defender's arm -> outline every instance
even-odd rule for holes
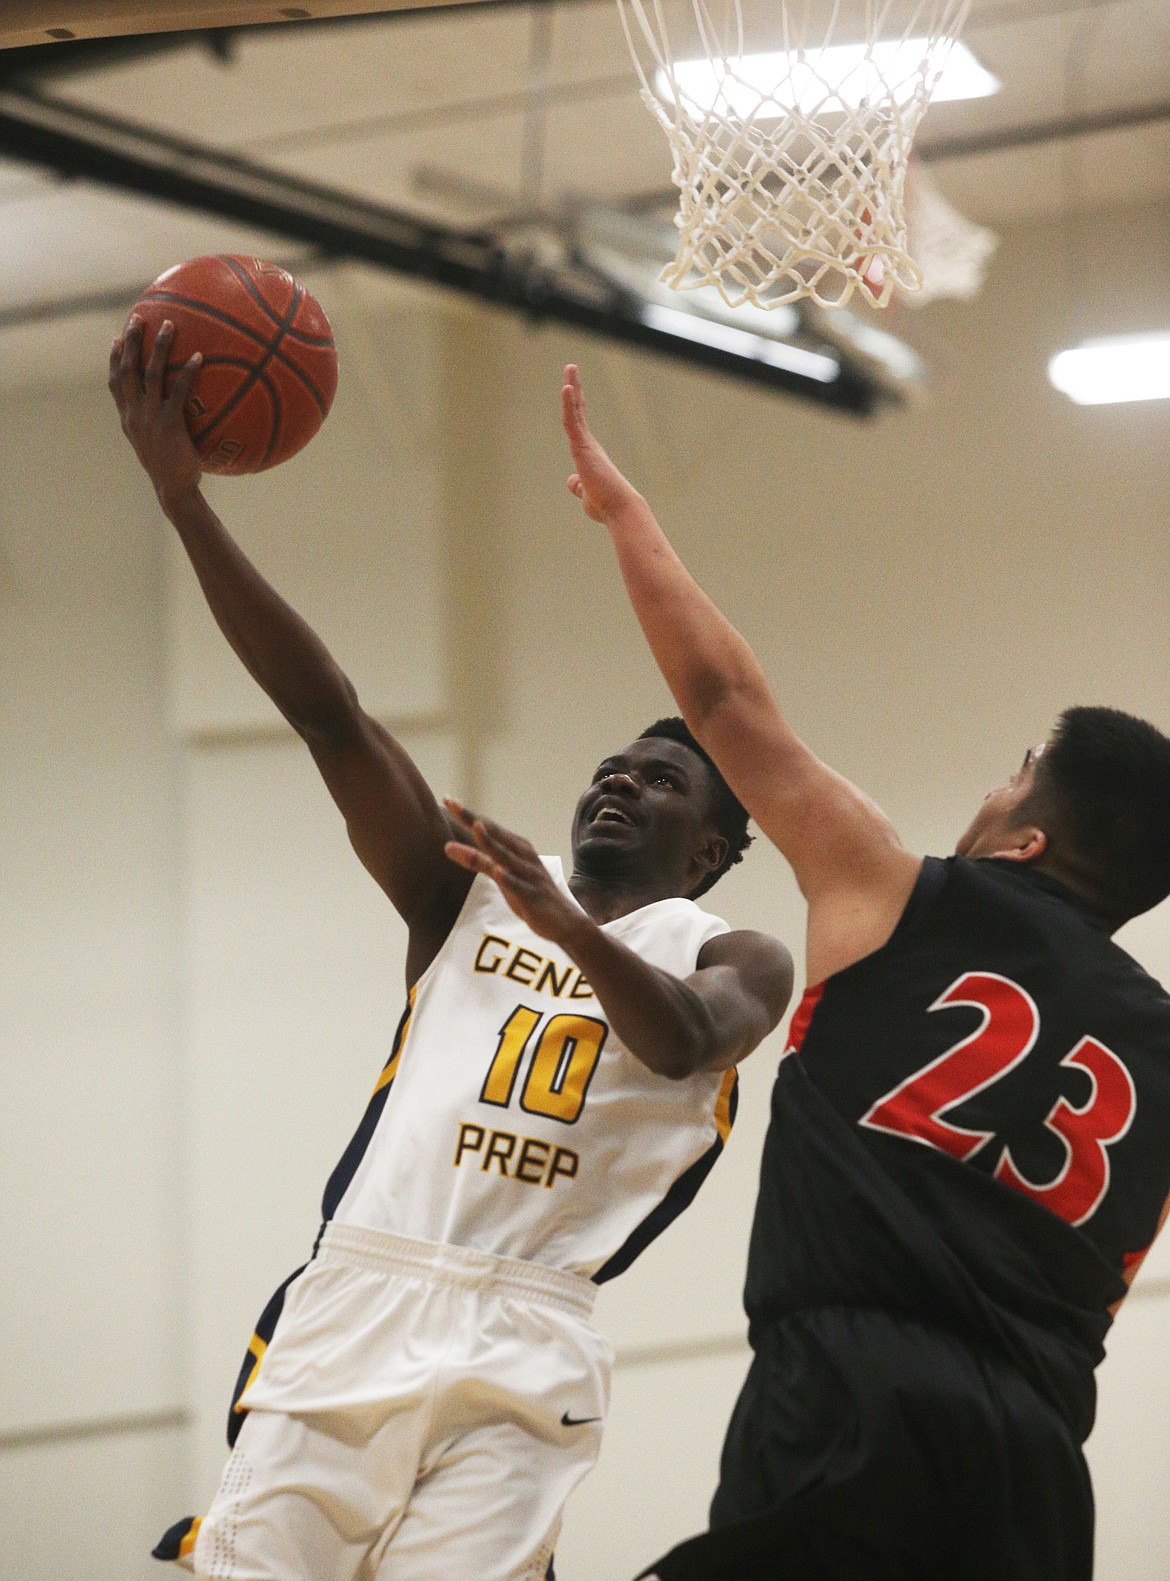
[[[448,801],[465,832],[465,839],[448,843],[447,854],[461,867],[493,877],[513,908],[537,933],[559,945],[582,970],[615,1032],[625,1046],[653,1072],[679,1081],[701,1070],[723,1070],[743,1060],[778,1023],[789,1001],[793,983],[792,957],[783,944],[767,935],[746,931],[717,936],[701,948],[696,971],[683,980],[654,966],[611,937],[559,891],[529,841]]]
[[[920,859],[905,850],[886,816],[864,793],[817,758],[786,721],[748,644],[690,576],[643,499],[621,474],[588,429],[577,369],[569,366],[562,395],[564,423],[576,469],[568,484],[590,516],[608,528],[633,607],[655,658],[692,731],[716,761],[737,796],[789,862],[809,905],[809,981],[819,980],[884,943],[903,910],[920,867]]]
[[[127,436],[154,485],[162,509],[176,528],[218,625],[243,664],[308,746],[344,818],[356,852],[412,929],[408,975],[417,976],[446,936],[469,886],[469,879],[445,860],[443,847],[451,832],[445,815],[405,750],[361,706],[353,686],[311,628],[268,584],[228,533],[200,492],[201,465],[184,423],[184,405],[200,362],[193,357],[164,400],[161,383],[174,330],[163,325],[144,373],[141,369],[142,322],[133,319],[124,340],[113,345],[109,383]]]

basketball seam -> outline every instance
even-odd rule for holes
[[[207,425],[192,431],[192,441],[198,445],[211,433],[221,420],[233,410],[240,400],[257,382],[255,366],[244,358],[220,355],[205,358],[203,366],[235,367],[250,375],[249,379],[232,397],[230,402],[215,415]],[[271,395],[275,388],[261,371],[259,378]],[[179,362],[164,369],[167,374],[176,373],[185,365]]]
[[[275,396],[275,388],[263,371],[277,354],[284,323],[278,321],[276,338],[270,344],[258,336],[255,337],[265,349],[265,354],[250,372],[250,377],[242,383],[234,395],[199,436],[200,440],[209,437],[215,430],[238,406],[251,389],[258,384],[262,384],[274,406],[270,428],[270,438],[262,459],[262,465],[270,459],[277,438],[280,409]],[[286,320],[291,320],[305,294],[298,282],[295,286],[293,298],[288,309]]]
[[[276,397],[276,389],[264,370],[270,358],[266,358],[254,369],[248,363],[242,365],[249,369],[250,376],[237,390],[233,396],[209,424],[192,436],[193,442],[199,444],[212,435],[218,426],[235,410],[246,395],[258,384],[262,385],[268,394],[274,408],[270,430],[270,438],[262,460],[266,462],[271,455],[277,438],[277,425],[279,417],[279,404]]]
[[[282,323],[279,315],[258,290],[246,272],[231,255],[218,255],[254,299],[256,303],[274,323]],[[310,335],[306,332],[287,327],[285,333],[291,338],[308,346],[328,347],[334,344],[332,335],[323,337]]]
[[[260,377],[268,391],[273,407],[271,434],[269,443],[264,455],[262,465],[266,466],[270,463],[279,436],[282,413],[278,387],[261,373]]]
[[[278,391],[268,376],[263,371],[259,371],[225,409],[199,435],[196,442],[206,439],[234,408],[240,398],[257,385],[262,386],[268,396],[272,406],[270,425],[270,437],[259,465],[250,470],[260,471],[269,464],[279,436],[279,423],[281,412]]]
[[[264,376],[264,371],[278,350],[280,338],[279,327],[275,340],[268,344],[261,339],[260,344],[266,346],[265,354],[251,370],[250,377],[244,381],[234,395],[208,426],[201,437],[208,437],[241,402],[251,389],[261,382],[271,398],[273,391],[272,383]],[[295,313],[303,294],[302,288],[297,284],[288,312],[289,319]],[[276,414],[274,414],[266,456],[270,454],[275,437],[275,426]]]
[[[249,338],[266,351],[265,364],[274,356],[300,380],[314,399],[324,418],[328,410],[326,402],[314,383],[295,362],[278,349],[283,335],[278,335],[275,340],[269,341],[258,331],[228,314],[196,299],[182,296],[177,293],[148,291],[141,300],[175,305],[200,312],[211,319],[234,329]],[[300,300],[298,296],[294,301],[294,311]]]

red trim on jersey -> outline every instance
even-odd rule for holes
[[[806,989],[801,1001],[791,1021],[785,1054],[799,1053],[808,1031],[814,1012],[824,993],[826,983],[822,982]]]
[[[1124,1273],[1128,1274],[1131,1270],[1135,1270],[1142,1263],[1149,1250],[1149,1246],[1141,1250],[1125,1253],[1122,1260]]]

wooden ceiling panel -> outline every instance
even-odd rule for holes
[[[418,8],[456,0],[352,0],[310,0],[298,5],[284,5],[262,0],[108,0],[5,0],[0,19],[0,48],[20,47],[131,34],[295,22]]]

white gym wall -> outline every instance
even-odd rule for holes
[[[1170,727],[1170,509],[1165,466],[1170,406],[1075,409],[1046,384],[1045,360],[1071,337],[1163,323],[1170,207],[1102,212],[1079,230],[1076,303],[1066,295],[1068,234],[1057,224],[1008,231],[981,300],[930,310],[938,382],[929,401],[864,423],[342,269],[312,277],[337,324],[343,383],[327,428],[301,457],[267,477],[212,484],[214,501],[262,565],[335,647],[368,704],[397,728],[439,790],[452,788],[564,855],[571,807],[597,759],[670,706],[625,605],[604,537],[567,495],[557,399],[562,361],[581,362],[597,430],[648,495],[696,571],[751,638],[798,726],[820,752],[878,796],[912,845],[947,851],[985,788],[1000,781],[1068,701],[1111,701]],[[3,1287],[0,1296],[0,1576],[15,1581],[142,1581],[156,1573],[144,1552],[171,1520],[204,1507],[219,1475],[226,1400],[255,1315],[311,1244],[320,1192],[383,1062],[402,999],[402,927],[358,865],[310,762],[226,655],[118,430],[102,367],[117,317],[53,331],[93,350],[91,371],[47,378],[33,340],[0,336],[0,788]],[[703,1525],[723,1427],[746,1362],[739,1294],[777,1036],[748,1062],[732,1144],[692,1210],[598,1304],[619,1351],[612,1417],[600,1465],[570,1509],[557,1564],[564,1581],[625,1581],[663,1547]],[[1152,1257],[1113,1333],[1091,1453],[1099,1499],[1099,1581],[1163,1581],[1169,1570],[1170,1244]],[[708,901],[736,923],[770,928],[800,950],[801,906],[781,861],[760,843]],[[1166,911],[1131,927],[1126,942],[1153,971],[1170,978]]]

